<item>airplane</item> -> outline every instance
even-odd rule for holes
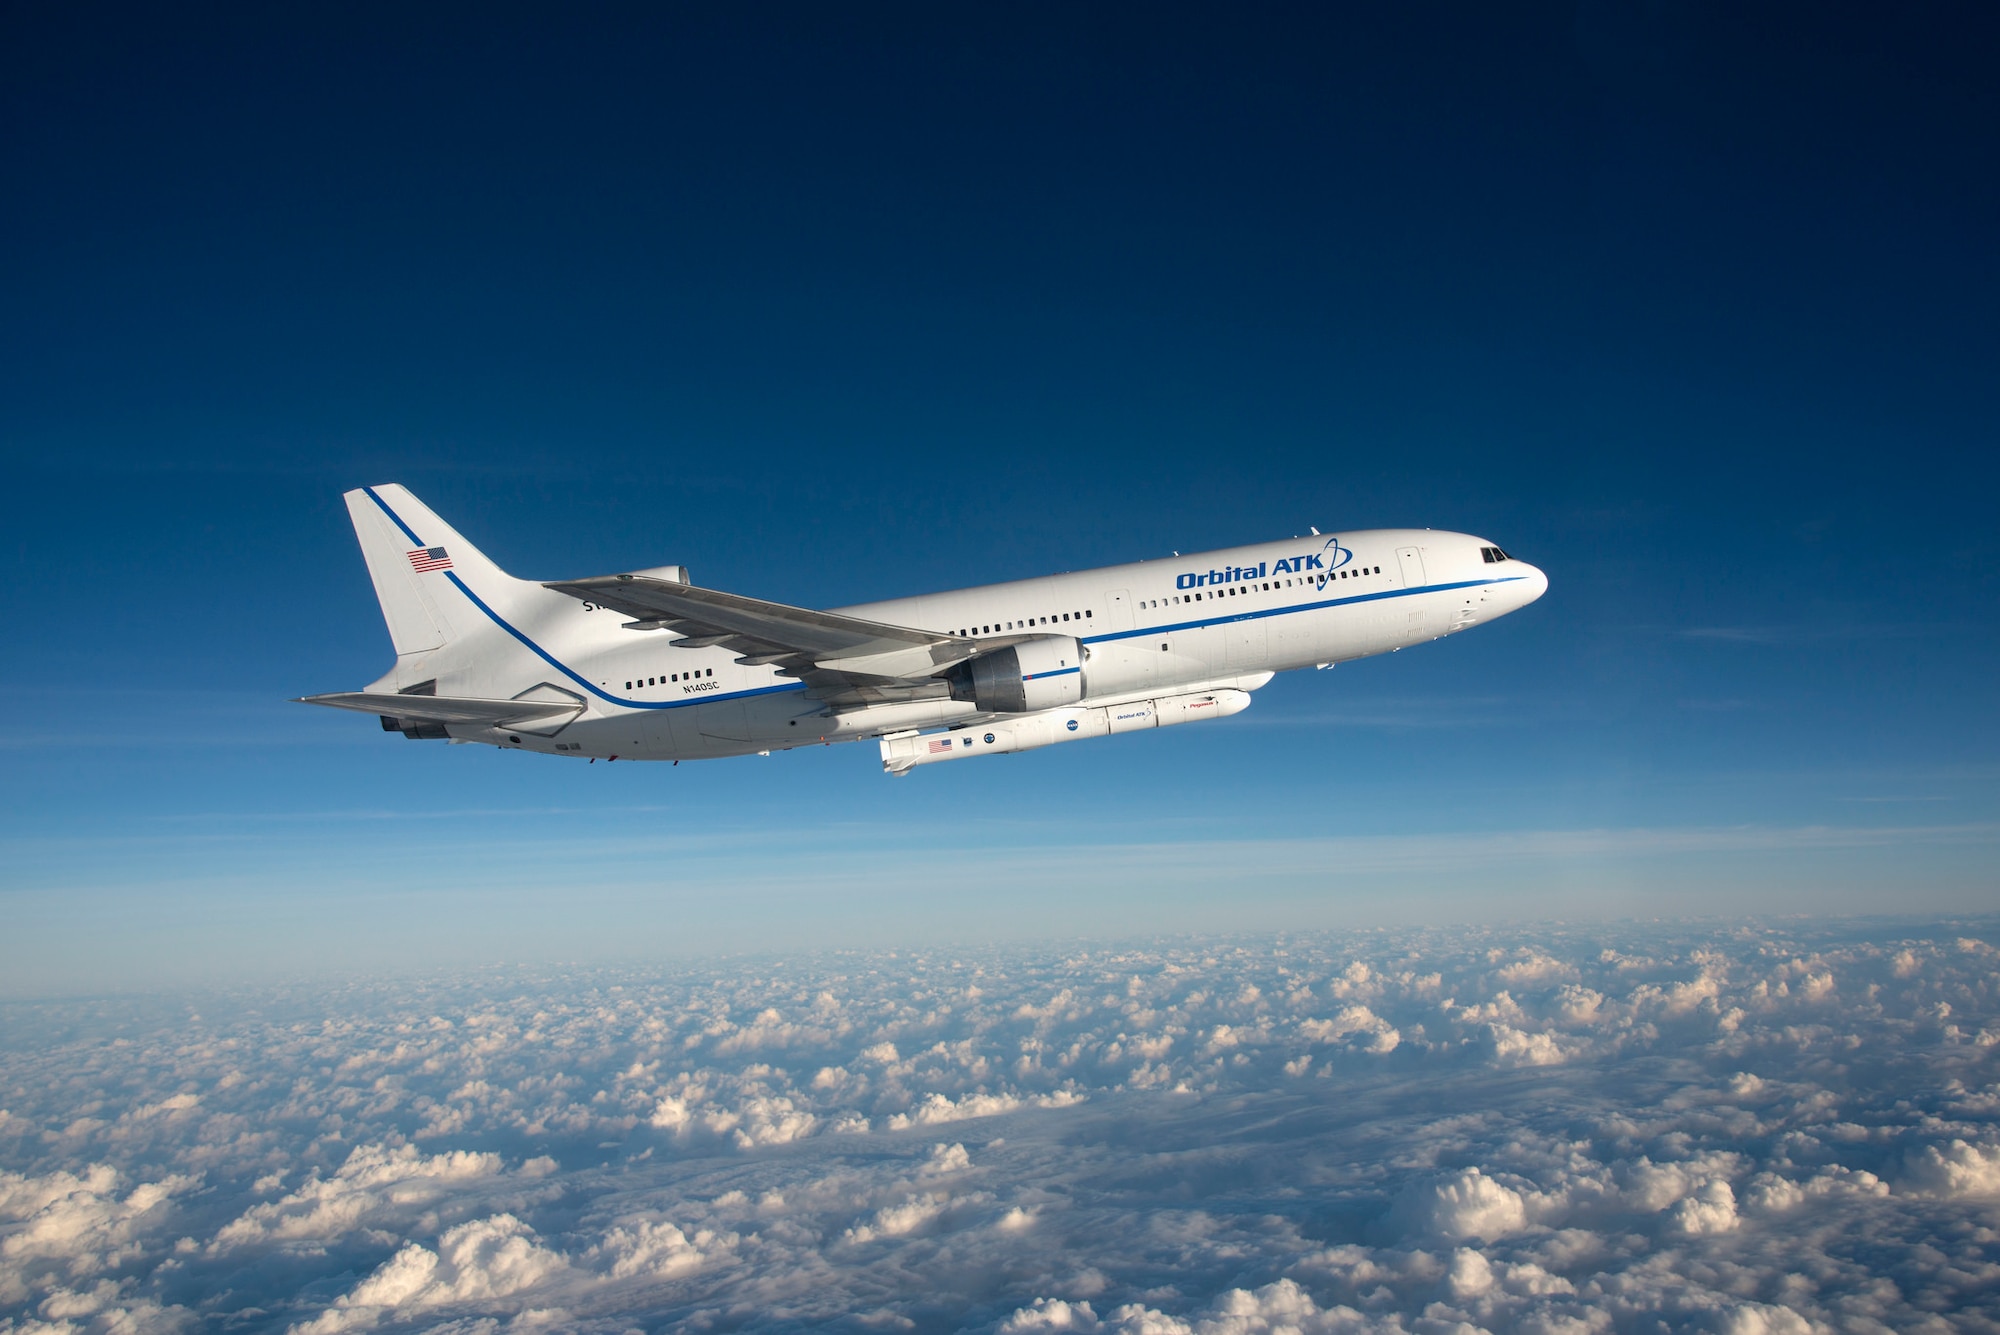
[[[378,715],[385,732],[592,760],[694,760],[874,739],[886,773],[902,777],[921,766],[1236,715],[1278,671],[1334,665],[1458,633],[1531,604],[1547,590],[1546,574],[1485,539],[1458,533],[1393,528],[1299,538],[821,611],[698,586],[684,565],[541,583],[510,577],[399,484],[349,490],[344,498],[396,652],[395,667],[363,691],[305,696],[300,702]]]

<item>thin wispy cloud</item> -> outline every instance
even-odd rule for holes
[[[1823,642],[1921,637],[1948,633],[1951,627],[1934,624],[1882,623],[1856,621],[1807,624],[1722,625],[1663,628],[1682,639],[1765,646],[1798,645]]]

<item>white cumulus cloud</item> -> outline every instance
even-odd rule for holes
[[[689,967],[483,972],[239,998],[45,1004],[11,1013],[0,1083],[0,1335],[193,1329],[434,1331],[441,1335],[714,1327],[1235,1332],[1770,1332],[2000,1328],[1991,1246],[2000,1181],[2000,994],[1991,981],[1999,922],[1424,929],[761,959]]]

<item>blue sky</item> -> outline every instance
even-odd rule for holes
[[[14,716],[0,790],[1,972],[25,991],[330,965],[666,953],[790,943],[1460,918],[1989,908],[1996,823],[1993,447],[2000,408],[1993,17],[1967,8],[1653,10],[1594,5],[1234,14],[1135,8],[514,12],[466,7],[178,15],[73,7],[8,16],[0,432],[12,483],[5,592]],[[1525,613],[1444,644],[1275,682],[1235,721],[887,780],[869,746],[675,767],[572,764],[401,740],[286,698],[372,681],[390,654],[339,493],[400,480],[516,574],[554,578],[684,561],[704,583],[802,604],[835,605],[1324,529],[1410,524],[1479,532],[1550,572],[1551,593]]]

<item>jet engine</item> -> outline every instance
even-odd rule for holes
[[[1071,705],[1082,699],[1084,688],[1082,674],[1083,648],[1073,636],[1047,636],[990,651],[961,664],[948,675],[952,699],[974,703],[983,712],[1030,712]]]

